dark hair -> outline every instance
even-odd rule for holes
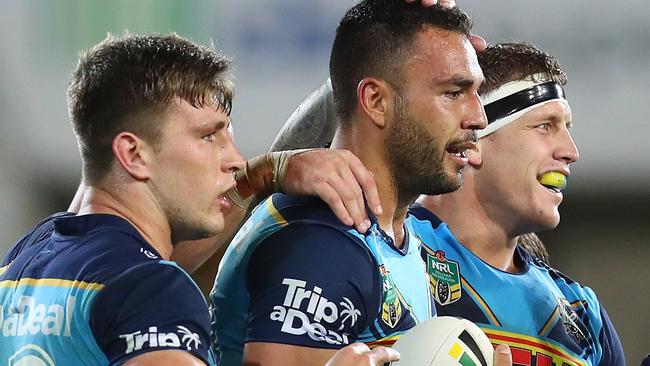
[[[113,160],[112,142],[116,135],[124,131],[131,131],[155,145],[162,130],[159,116],[166,110],[173,98],[179,97],[197,108],[213,103],[230,115],[233,94],[231,77],[228,70],[230,60],[219,54],[213,49],[195,44],[175,34],[145,36],[126,34],[119,37],[109,36],[97,45],[82,53],[67,90],[68,109],[78,141],[84,168],[84,177],[92,182],[102,178],[108,171]]]
[[[515,42],[511,43],[502,43],[489,46],[482,52],[478,54],[478,60],[484,74],[485,80],[479,89],[479,94],[486,94],[509,82],[521,80],[536,74],[544,74],[546,78],[562,85],[566,84],[567,77],[556,58],[548,54],[531,44],[523,42]]]
[[[446,9],[437,5],[425,9],[418,0],[410,4],[400,0],[363,0],[346,12],[337,29],[330,60],[330,73],[337,117],[346,125],[356,107],[356,89],[359,82],[365,77],[372,76],[385,80],[398,90],[402,82],[402,65],[412,52],[412,46],[416,34],[430,27],[434,27],[469,35],[471,24],[469,17],[457,8]]]

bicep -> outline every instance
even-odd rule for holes
[[[97,343],[111,363],[117,364],[150,352],[174,350],[187,351],[199,359],[209,360],[209,315],[207,305],[198,289],[181,269],[170,264],[151,263],[130,269],[109,283],[94,299],[91,311],[90,326]]]
[[[245,344],[243,360],[243,365],[248,366],[293,366],[308,366],[312,365],[317,366],[322,366],[332,357],[336,350],[315,348],[274,343],[254,342]]]
[[[206,364],[202,361],[188,352],[173,350],[166,350],[164,351],[157,351],[145,353],[128,360],[122,365],[126,366],[205,366]]]
[[[379,278],[372,274],[377,272],[371,254],[363,247],[345,234],[334,229],[313,225],[284,229],[270,237],[254,253],[249,264],[247,287],[250,295],[249,320],[246,342],[272,342],[319,348],[339,349],[354,341],[368,327],[368,319],[372,318],[378,307]]]

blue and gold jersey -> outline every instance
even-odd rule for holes
[[[161,260],[159,255],[126,220],[112,215],[85,215],[81,216],[61,215],[44,221],[18,243],[20,250],[13,250],[9,263],[0,269],[0,363],[4,365],[103,365],[120,364],[133,357],[149,351],[176,349],[190,352],[207,363],[214,361],[209,352],[209,316],[206,303],[199,290],[186,273],[172,262]]]
[[[444,223],[425,208],[415,204],[411,209],[409,219],[417,236],[423,241],[422,256],[426,263],[434,295],[438,314],[462,317],[475,322],[495,344],[505,343],[512,347],[513,365],[558,366],[611,366],[626,365],[619,339],[605,311],[590,288],[581,285],[527,253],[523,248],[517,248],[514,259],[523,271],[516,274],[505,272],[490,266],[462,245]]]
[[[6,266],[10,263],[23,251],[28,248],[45,239],[49,238],[54,230],[54,220],[58,218],[74,216],[74,213],[66,212],[58,212],[51,215],[41,221],[31,230],[17,242],[13,246],[6,254],[0,263],[0,267]]]
[[[234,238],[223,259],[210,297],[211,303],[214,345],[218,360],[225,366],[241,364],[243,347],[246,342],[271,342],[318,348],[338,349],[357,340],[371,345],[392,344],[398,336],[418,323],[436,315],[426,272],[419,253],[419,244],[408,226],[403,248],[397,248],[391,239],[374,223],[366,235],[340,223],[326,205],[316,198],[291,196],[276,194],[259,205]]]

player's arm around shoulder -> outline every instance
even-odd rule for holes
[[[380,277],[372,274],[376,266],[367,250],[345,233],[323,225],[311,224],[285,228],[267,239],[255,252],[251,258],[248,275],[248,287],[251,299],[243,358],[243,365],[323,365],[340,349],[354,342],[367,327],[379,307],[378,302],[373,300],[381,288]]]

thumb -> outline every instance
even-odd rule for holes
[[[509,346],[504,344],[500,344],[495,348],[494,357],[494,366],[512,366],[512,362],[511,351]]]
[[[387,347],[383,347],[379,346],[381,347],[376,347],[371,350],[369,354],[370,356],[371,365],[382,365],[386,363],[394,361],[398,361],[400,358],[399,352],[392,348]]]

